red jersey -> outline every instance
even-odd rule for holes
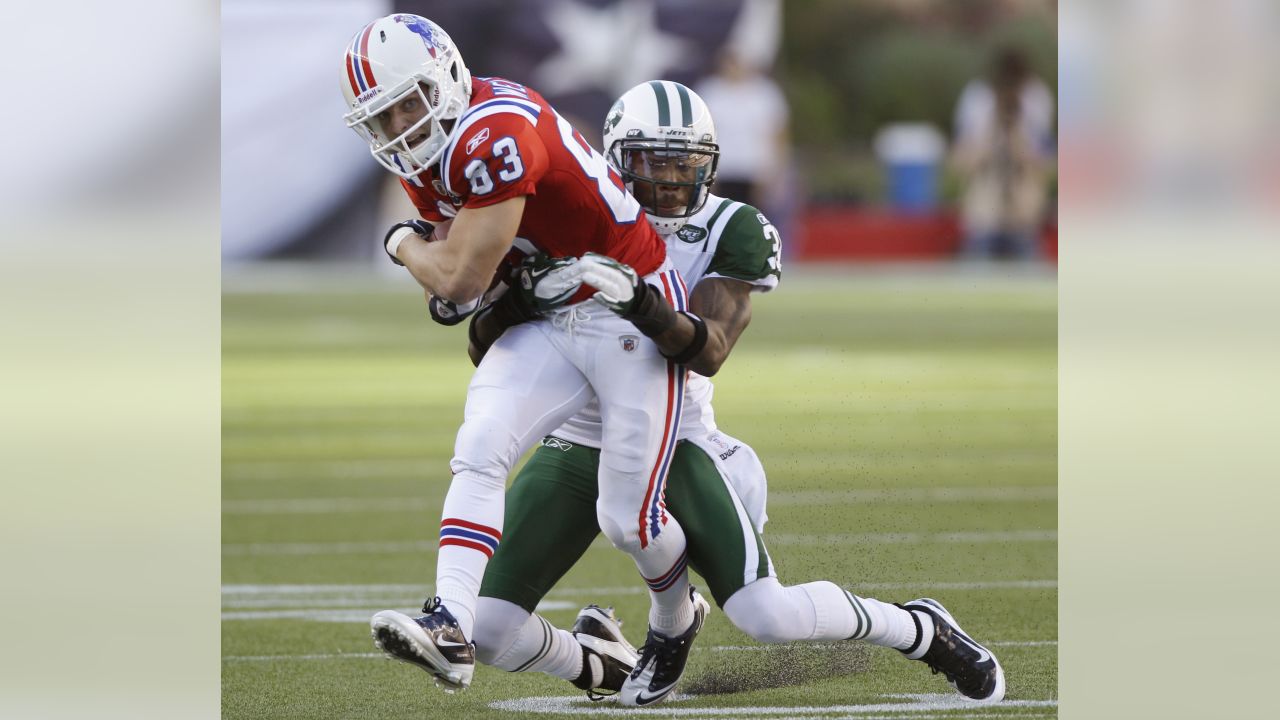
[[[484,207],[513,197],[526,196],[526,203],[517,235],[552,257],[578,257],[591,250],[632,266],[641,277],[657,270],[666,257],[665,243],[642,217],[642,207],[625,190],[619,174],[537,92],[516,83],[496,78],[474,78],[471,101],[438,163],[429,172],[401,182],[424,219],[438,223],[454,216],[460,208]]]

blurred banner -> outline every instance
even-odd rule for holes
[[[330,237],[352,222],[352,214],[373,213],[377,195],[370,189],[380,172],[361,143],[340,121],[344,110],[338,89],[339,57],[349,37],[369,21],[395,10],[430,17],[448,31],[474,74],[506,77],[536,88],[598,147],[601,121],[615,97],[639,82],[659,77],[692,84],[714,68],[717,54],[727,46],[757,68],[773,64],[781,37],[781,3],[777,0],[544,0],[403,1],[369,0],[299,3],[286,0],[225,0],[222,4],[222,210],[224,259],[244,259],[285,253],[303,237],[311,249],[341,244]]]
[[[247,258],[270,254],[310,229],[336,205],[367,182],[375,169],[364,146],[344,126],[342,100],[337,88],[340,57],[352,34],[370,20],[391,11],[390,0],[297,3],[286,0],[226,0],[222,3],[221,184],[223,258]]]

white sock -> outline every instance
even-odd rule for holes
[[[858,597],[827,581],[817,581],[784,588],[775,578],[764,578],[749,584],[734,594],[724,605],[724,612],[734,624],[753,638],[763,642],[776,642],[860,639],[876,645],[905,649],[911,646],[917,637],[916,626],[911,613],[874,599]],[[924,637],[931,637],[932,625],[930,621]]]
[[[473,638],[478,591],[487,563],[500,542],[504,508],[503,502],[504,480],[473,471],[463,470],[454,475],[445,499],[441,524],[435,589],[442,602],[457,620],[466,639]]]
[[[652,578],[645,576],[644,578],[648,586],[651,603],[649,615],[649,625],[653,630],[668,635],[680,635],[692,626],[694,619],[694,610],[689,594],[689,586],[687,566],[687,553],[682,552],[676,561],[664,572]],[[658,541],[667,539],[665,531]],[[654,548],[652,542],[649,547]]]
[[[918,636],[916,622],[912,619],[913,614],[894,605],[870,598],[862,598],[849,594],[865,613],[870,625],[861,638],[873,644],[904,650],[915,644]],[[931,622],[926,630],[932,631]],[[930,633],[924,637],[931,637]]]
[[[537,614],[532,614],[519,630],[515,640],[507,650],[493,659],[492,666],[511,672],[543,672],[573,682],[582,672],[582,648],[570,632],[557,628]]]

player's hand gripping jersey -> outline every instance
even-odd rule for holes
[[[578,257],[588,252],[600,253],[630,265],[642,276],[657,270],[665,257],[664,243],[646,222],[639,221],[643,209],[624,189],[620,176],[537,92],[513,82],[496,78],[474,78],[471,102],[437,165],[429,172],[401,182],[424,219],[436,223],[452,218],[463,207],[484,207],[515,197],[526,196],[526,207],[516,236],[552,257]],[[584,288],[573,300],[580,301],[591,294]]]

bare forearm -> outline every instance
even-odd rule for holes
[[[450,247],[451,240],[427,242],[415,237],[401,243],[397,256],[422,287],[432,294],[456,303],[470,302],[484,292],[493,268],[481,268],[461,262],[456,248]]]
[[[446,238],[429,242],[418,236],[406,238],[396,250],[396,256],[424,288],[433,294],[456,303],[469,302],[482,294],[487,288],[492,275],[514,238],[523,212],[524,198],[519,197],[479,209],[463,209],[453,221]]]
[[[705,376],[712,376],[719,370],[749,322],[751,313],[749,294],[751,288],[747,283],[731,280],[712,279],[700,283],[695,289],[691,299],[690,311],[702,319],[706,327],[706,341],[704,346],[687,364],[687,368]],[[665,332],[653,338],[665,355],[676,356],[689,347],[695,336],[694,321],[678,313],[676,322]]]

